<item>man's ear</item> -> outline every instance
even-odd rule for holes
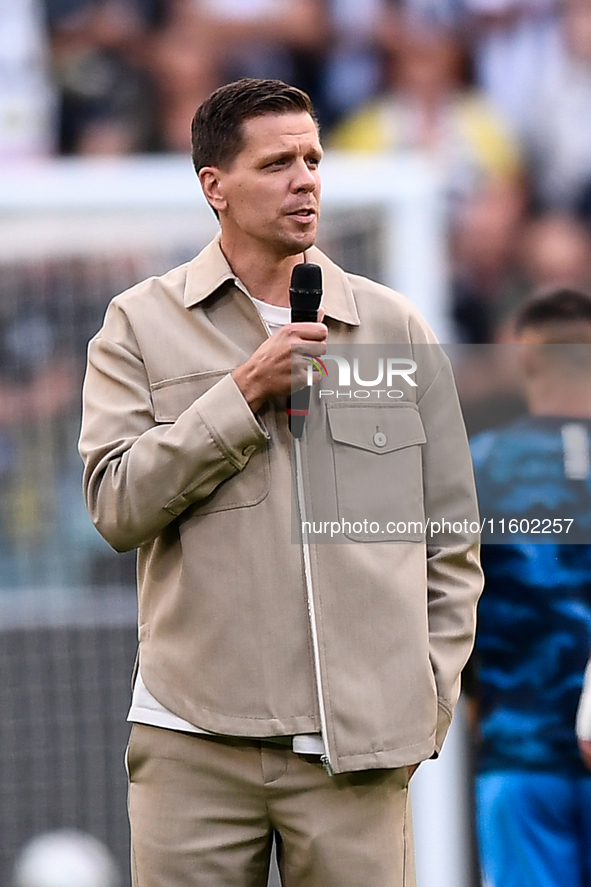
[[[218,213],[226,209],[227,203],[223,195],[223,187],[221,181],[221,171],[216,167],[211,166],[209,167],[204,167],[200,169],[198,175],[205,198],[214,210]]]

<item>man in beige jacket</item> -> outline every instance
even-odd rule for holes
[[[417,763],[439,753],[459,692],[459,676],[473,643],[475,605],[482,586],[476,546],[469,533],[444,534],[447,526],[474,526],[476,511],[470,458],[450,368],[426,324],[408,301],[385,287],[345,273],[314,247],[319,214],[321,146],[312,107],[306,94],[277,81],[246,80],[220,88],[200,106],[193,121],[193,160],[205,195],[220,222],[221,234],[191,262],[134,287],[111,302],[102,329],[90,344],[80,448],[85,462],[84,488],[90,514],[101,533],[118,550],[138,549],[139,654],[130,719],[133,725],[128,754],[134,886],[143,887],[264,887],[273,833],[285,887],[410,887],[414,882],[407,783]],[[290,323],[288,291],[293,267],[304,260],[321,266],[323,279],[322,323]],[[285,397],[308,381],[309,365],[325,356],[329,376],[313,388],[305,435],[294,443],[288,429]],[[386,356],[387,379],[347,391],[346,366],[361,380],[359,354],[370,346]]]

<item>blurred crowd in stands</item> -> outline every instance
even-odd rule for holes
[[[111,156],[190,151],[190,122],[197,106],[218,85],[245,76],[281,78],[308,91],[316,108],[326,149],[365,153],[359,163],[371,162],[371,153],[421,151],[440,169],[445,185],[449,253],[450,307],[457,342],[478,345],[513,342],[512,316],[526,297],[539,288],[563,286],[591,290],[591,0],[3,0],[0,4],[0,163],[56,156]],[[80,493],[80,465],[74,442],[78,434],[80,389],[85,343],[98,327],[108,298],[141,276],[128,258],[109,259],[110,276],[83,259],[0,269],[0,590],[19,588],[134,586],[135,555],[114,555],[90,525]],[[511,348],[469,349],[470,362],[456,373],[470,432],[506,421],[507,399],[515,395]],[[518,397],[515,414],[524,408]]]
[[[454,318],[459,341],[485,343],[505,339],[512,307],[535,285],[563,282],[581,286],[591,282],[591,0],[68,0],[15,0],[0,9],[0,158],[39,155],[116,155],[145,152],[188,151],[190,122],[197,104],[218,85],[241,76],[279,77],[308,90],[318,111],[325,146],[346,151],[389,152],[420,149],[442,168],[447,186]]]

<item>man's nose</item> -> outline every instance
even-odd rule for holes
[[[311,192],[317,187],[318,181],[316,171],[311,169],[308,165],[306,161],[303,159],[296,164],[295,173],[293,180],[293,190]]]

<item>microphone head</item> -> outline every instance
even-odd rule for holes
[[[300,263],[293,268],[290,286],[290,302],[292,310],[299,310],[310,311],[319,309],[322,296],[322,271],[319,265],[311,263]]]

